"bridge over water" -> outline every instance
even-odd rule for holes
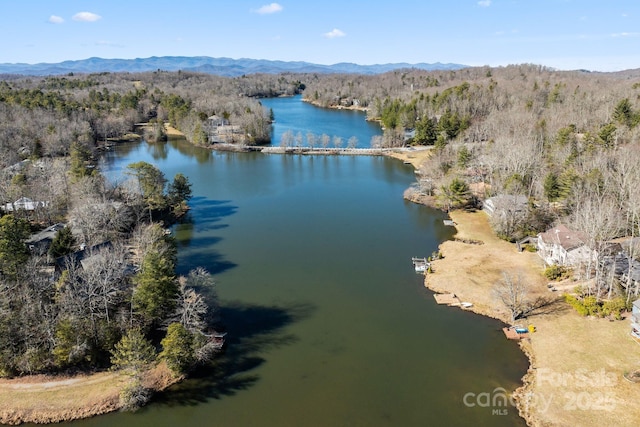
[[[406,152],[419,151],[431,149],[431,147],[419,147],[421,148],[407,147],[379,148],[369,147],[371,148],[355,148],[347,147],[343,148],[329,147],[289,146],[291,147],[273,146],[265,146],[226,144],[213,144],[211,149],[223,151],[257,151],[269,154],[297,154],[320,155],[367,155],[371,156],[384,155],[396,152]]]

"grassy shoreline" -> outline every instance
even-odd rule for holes
[[[131,376],[124,371],[104,371],[96,373],[61,376],[36,375],[9,379],[0,379],[0,424],[17,425],[24,423],[46,424],[78,420],[121,410],[120,393],[131,380]],[[145,387],[156,392],[161,392],[181,379],[173,376],[164,362],[160,362],[143,374],[142,382]]]
[[[533,324],[537,330],[529,339],[519,341],[521,349],[529,359],[530,367],[522,379],[523,385],[512,393],[519,412],[529,426],[541,427],[556,426],[571,426],[594,427],[604,425],[634,426],[640,418],[640,384],[632,383],[623,378],[625,373],[640,368],[640,341],[631,338],[629,320],[616,321],[580,316],[557,295],[547,289],[547,280],[543,275],[543,263],[536,253],[517,252],[515,246],[497,238],[490,226],[487,215],[483,212],[452,211],[449,216],[456,224],[456,240],[443,242],[439,247],[443,258],[432,262],[434,272],[425,276],[425,286],[438,293],[455,293],[461,301],[473,302],[471,311],[509,323],[510,315],[492,295],[492,287],[500,278],[503,271],[522,275],[533,296],[556,297],[554,302],[538,310],[521,322],[526,325]],[[484,244],[470,244],[463,241],[479,241]],[[401,152],[395,158],[406,161]]]
[[[530,426],[599,426],[610,423],[622,426],[633,426],[640,417],[640,385],[626,381],[623,376],[625,372],[636,369],[640,366],[640,344],[630,336],[629,322],[580,316],[557,295],[556,301],[536,311],[520,323],[525,325],[532,324],[538,329],[529,338],[518,343],[530,362],[530,368],[523,378],[523,386],[513,393],[520,414]],[[455,293],[461,300],[474,303],[471,310],[479,314],[509,322],[509,315],[499,302],[492,298],[492,285],[500,280],[501,271],[521,274],[534,295],[551,295],[542,272],[542,263],[536,253],[518,253],[513,245],[498,239],[491,233],[486,213],[454,211],[449,215],[457,224],[458,231],[457,238],[479,240],[485,244],[475,245],[454,241],[446,241],[439,247],[444,259],[433,261],[434,273],[425,276],[425,286],[437,292]]]

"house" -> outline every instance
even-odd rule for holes
[[[609,268],[618,279],[624,288],[638,289],[640,284],[640,261],[637,260],[630,257],[624,252],[619,252],[614,255],[604,257],[605,266]]]
[[[404,134],[404,141],[406,142],[415,138],[416,132],[416,130],[414,129],[405,129]]]
[[[55,269],[59,274],[73,265],[87,271],[103,265],[106,258],[112,256],[113,243],[108,241],[89,247],[82,243],[79,250],[67,255],[60,257],[55,260]],[[130,276],[136,273],[138,270],[131,260],[129,255],[125,260],[122,272],[123,276]],[[118,264],[122,264],[120,261]]]
[[[539,256],[544,260],[547,265],[555,265],[573,267],[595,260],[596,253],[587,246],[587,239],[583,234],[572,230],[561,224],[543,233],[538,234],[537,239],[537,248]]]
[[[633,302],[632,308],[631,323],[631,335],[636,338],[640,339],[640,299]]]
[[[230,124],[229,120],[222,117],[215,115],[211,115],[208,119],[210,126],[214,128],[223,126],[227,126]]]
[[[46,254],[58,231],[64,228],[65,224],[61,223],[57,223],[37,233],[31,235],[26,241],[26,243],[31,251],[36,254],[41,255]]]
[[[9,176],[13,176],[22,171],[31,161],[32,160],[26,159],[14,164],[10,166],[4,168],[2,171],[3,174],[7,174]]]
[[[21,197],[21,198],[12,203],[7,203],[1,207],[4,211],[8,212],[19,211],[17,210],[33,211],[39,208],[46,207],[49,205],[49,201],[33,201],[32,199],[25,197]]]
[[[56,268],[60,273],[67,268],[69,264],[73,264],[81,266],[83,268],[89,268],[94,264],[100,261],[103,257],[102,250],[111,250],[113,246],[110,240],[87,248],[83,243],[80,247],[80,249],[74,252],[60,257],[55,260]]]
[[[525,216],[528,210],[528,200],[526,196],[520,195],[499,195],[486,199],[483,203],[482,209],[491,217],[498,216]]]

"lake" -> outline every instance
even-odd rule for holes
[[[340,138],[343,148],[348,146],[349,140],[354,137],[354,148],[370,148],[372,137],[382,134],[378,123],[366,121],[366,114],[360,111],[352,110],[338,110],[319,108],[302,101],[301,95],[290,97],[267,98],[259,100],[264,107],[273,111],[275,120],[272,126],[272,145],[279,146],[282,141],[282,137],[285,132],[291,132],[294,136],[299,135],[302,141],[300,145],[309,147],[308,135],[312,134],[315,138],[317,148],[322,146],[321,138],[324,134],[329,137],[329,147],[334,147],[334,138]]]
[[[194,147],[182,139],[160,144],[125,144],[106,154],[102,167],[114,180],[129,163],[143,160],[157,165],[170,180],[178,172],[185,174],[194,186],[188,219],[172,228],[179,247],[179,272],[183,274],[200,265],[214,274],[222,306],[220,314],[229,331],[227,351],[193,377],[156,398],[149,406],[134,414],[117,413],[71,423],[80,426],[174,426],[178,425],[259,426],[525,426],[514,407],[484,405],[479,396],[495,396],[516,388],[527,368],[527,360],[516,344],[503,338],[501,323],[457,308],[439,306],[412,267],[411,256],[428,257],[441,242],[452,237],[453,228],[443,226],[444,213],[403,201],[402,192],[416,179],[412,168],[396,160],[380,157],[292,155],[216,152]],[[297,98],[285,98],[271,104],[280,127],[289,113],[304,109],[305,122],[314,123],[313,114],[330,114],[337,130],[342,127],[360,140],[369,130],[363,116],[347,125],[341,120],[353,120],[353,111],[328,111],[304,104]]]

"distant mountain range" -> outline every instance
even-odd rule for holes
[[[245,74],[262,73],[276,74],[285,72],[300,73],[344,73],[377,74],[399,69],[413,68],[427,70],[455,70],[468,67],[466,65],[447,63],[419,63],[415,64],[403,63],[396,63],[369,65],[360,65],[352,63],[339,63],[331,65],[323,65],[305,62],[293,61],[280,61],[247,59],[215,58],[203,56],[190,57],[174,56],[127,59],[104,59],[95,57],[83,60],[73,60],[56,63],[40,63],[36,64],[14,63],[8,63],[0,64],[0,73],[6,74],[37,75],[58,75],[72,73],[123,72],[144,72],[160,70],[167,71],[191,71],[233,77]]]

